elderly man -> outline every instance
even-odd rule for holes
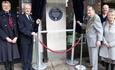
[[[95,12],[94,8],[92,6],[88,6],[87,9],[87,16],[89,17],[87,21],[86,30],[86,36],[88,47],[89,53],[90,63],[92,66],[92,70],[98,70],[98,51],[99,47],[101,44],[102,39],[103,35],[103,29],[100,18],[99,17]]]
[[[34,32],[34,25],[36,25],[33,20],[31,16],[31,4],[29,3],[25,3],[24,6],[24,14],[20,14],[18,19],[19,33],[19,40],[21,55],[23,63],[22,62],[23,66],[23,70],[31,70],[32,69],[33,70],[31,65],[32,61],[32,57],[33,45],[33,36],[37,34]]]

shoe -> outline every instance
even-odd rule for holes
[[[48,58],[44,58],[43,61],[45,63],[49,62],[48,61]]]
[[[86,66],[89,68],[92,68],[94,66],[90,64]]]
[[[33,68],[29,69],[32,70],[36,70]]]
[[[4,63],[5,67],[5,70],[9,70],[9,66],[8,62],[6,62]]]
[[[11,62],[9,62],[9,68],[10,70],[14,70],[14,64]]]

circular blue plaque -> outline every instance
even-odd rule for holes
[[[63,12],[58,8],[51,8],[49,12],[49,16],[51,20],[56,21],[60,20],[62,18],[63,14]]]

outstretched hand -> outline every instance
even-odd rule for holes
[[[32,32],[31,35],[36,36],[37,34],[38,33]]]

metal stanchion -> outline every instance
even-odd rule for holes
[[[41,28],[41,24],[39,24],[37,37],[35,38],[36,42],[35,45],[36,49],[35,47],[36,51],[35,49],[36,53],[36,59],[37,63],[33,65],[33,68],[36,70],[43,70],[47,68],[47,65],[42,62],[42,52],[41,51],[42,47],[39,46],[39,42],[38,39],[40,39],[41,33],[40,34]]]
[[[74,60],[74,49],[73,47],[71,54],[71,60],[67,60],[67,64],[71,65],[75,65],[78,64],[78,61]],[[76,27],[75,16],[74,17],[74,21],[73,24],[74,22],[73,27],[73,37],[72,46],[74,46],[75,42],[75,33]]]
[[[76,69],[79,70],[86,70],[86,67],[82,65],[82,54],[83,42],[83,34],[81,34],[81,45],[80,58],[80,64],[75,66]]]

